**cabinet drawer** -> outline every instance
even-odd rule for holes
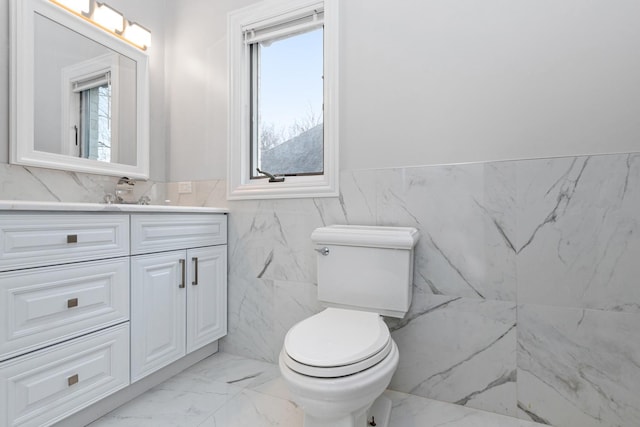
[[[134,214],[131,218],[131,232],[132,236],[131,251],[133,255],[155,252],[222,244],[227,244],[227,217],[223,214],[180,214],[140,215]]]
[[[129,257],[96,261],[0,273],[0,321],[0,361],[66,339],[72,338],[101,328],[128,320],[129,316]]]
[[[129,239],[128,215],[118,215],[96,214],[87,215],[65,214],[30,214],[24,213],[0,215],[0,271],[57,264],[128,255]]]
[[[129,371],[128,355],[129,351],[129,332],[128,323],[120,325],[4,362],[0,364],[0,425],[25,427],[50,425],[128,385]]]

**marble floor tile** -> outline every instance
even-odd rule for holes
[[[217,353],[182,372],[179,376],[185,376],[206,378],[209,381],[219,382],[243,389],[248,388],[254,388],[280,377],[279,368],[274,364],[258,360],[250,359],[225,353]]]
[[[202,427],[241,427],[252,426],[269,427],[276,426],[289,427],[302,426],[303,422],[303,412],[293,402],[286,400],[273,397],[249,390],[244,390],[226,405],[218,410],[200,425]]]
[[[208,416],[231,400],[243,389],[223,382],[212,381],[205,378],[181,373],[147,392],[130,402],[113,411],[90,425],[92,427],[120,426],[125,427],[194,427],[200,425]]]
[[[92,423],[91,427],[117,426],[122,427],[244,427],[248,426],[265,427],[301,427],[303,422],[303,411],[292,401],[276,365],[219,352],[204,360]],[[393,406],[390,423],[393,427],[533,427],[539,424],[394,391],[386,391],[386,396],[392,400]]]

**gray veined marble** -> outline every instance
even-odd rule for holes
[[[516,399],[516,315],[515,304],[510,302],[482,300],[417,294],[414,298],[410,313],[402,320],[389,320],[392,336],[401,350],[399,365],[390,387],[395,390],[504,414],[515,415]]]
[[[425,291],[438,295],[448,295],[472,298],[516,301],[515,254],[512,241],[515,234],[515,218],[513,214],[513,164],[497,163],[382,170],[376,174],[378,223],[382,225],[416,226],[422,233],[416,250],[415,283]]]
[[[523,161],[518,163],[518,236],[517,240],[518,302],[640,313],[640,289],[635,280],[640,274],[640,186],[640,154]]]
[[[114,177],[88,174],[12,165],[0,164],[0,199],[9,200],[23,200],[53,202],[101,203],[105,194],[114,192],[118,178]],[[136,200],[142,196],[148,196],[153,204],[163,204],[165,192],[165,185],[149,180],[147,181],[137,181],[134,193]]]
[[[518,407],[523,418],[565,427],[632,427],[640,425],[640,314],[624,313],[530,305],[519,305],[518,313]]]
[[[206,359],[132,401],[92,423],[90,427],[115,426],[162,427],[180,426],[221,427],[273,426],[288,427],[301,427],[303,422],[302,410],[293,403],[282,379],[278,377],[278,369],[276,365],[222,353],[218,353]],[[534,427],[539,424],[397,392],[388,391],[384,394],[393,402],[390,425],[396,427]]]

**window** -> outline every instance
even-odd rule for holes
[[[107,76],[107,81],[98,85],[88,88],[75,91],[79,107],[77,113],[80,126],[74,129],[76,133],[75,138],[75,148],[77,151],[76,156],[87,159],[111,162],[111,148],[112,144],[111,135],[111,85]]]
[[[295,0],[281,3],[260,4],[232,13],[229,18],[230,66],[230,98],[228,199],[297,197],[338,196],[337,133],[337,0],[321,1]]]
[[[117,159],[118,137],[117,133],[112,133],[112,129],[117,129],[118,115],[117,100],[115,95],[118,91],[118,75],[119,68],[117,55],[107,54],[62,68],[63,106],[69,106],[63,109],[62,124],[62,145],[60,153],[82,158],[107,162]]]

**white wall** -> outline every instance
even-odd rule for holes
[[[636,19],[640,14],[640,3],[633,0],[402,0],[342,0],[341,69],[341,170],[635,151],[640,150],[640,30]],[[171,133],[170,180],[226,178],[226,12],[252,2],[190,0],[173,3],[173,43],[169,63],[171,87]]]
[[[9,125],[8,123],[9,105],[9,35],[8,0],[0,0],[0,163],[8,163],[9,155],[8,151],[9,143]]]
[[[228,94],[227,65],[227,12],[251,3],[256,0],[185,0],[168,3],[167,52],[168,105],[170,110],[170,150],[168,158],[169,181],[220,179],[226,177],[227,148],[227,98]]]
[[[639,151],[640,141],[640,28],[633,19],[640,15],[640,4],[634,0],[518,0],[350,0],[342,1],[341,104],[341,166],[343,170],[594,153]],[[217,179],[226,178],[227,108],[226,13],[256,0],[189,0],[161,2],[154,0],[112,0],[108,3],[152,30],[151,67],[151,178],[162,181]],[[8,25],[0,25],[0,163],[8,160]],[[8,1],[0,0],[0,23],[8,23]]]
[[[427,1],[349,0],[344,3],[342,45],[342,169],[351,169],[557,156],[592,153],[630,152],[640,150],[640,26],[640,3],[632,0],[431,0]]]

